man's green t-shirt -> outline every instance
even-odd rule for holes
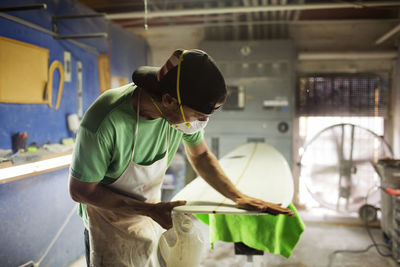
[[[81,123],[77,136],[70,171],[71,176],[79,180],[87,182],[99,182],[105,185],[110,184],[117,180],[127,167],[129,163],[134,143],[134,138],[137,122],[137,114],[132,105],[132,93],[137,88],[133,83],[106,91],[95,101],[87,111]],[[170,139],[168,161],[169,166],[182,140],[189,146],[198,145],[203,139],[203,131],[190,135],[184,134],[170,126],[164,118],[149,120],[139,116],[139,128],[133,162],[142,165],[149,165],[165,156],[167,143],[168,129],[170,129]],[[84,220],[87,227],[87,215],[85,205],[79,204],[79,214]]]

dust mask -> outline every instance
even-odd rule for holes
[[[192,134],[196,133],[205,128],[209,120],[203,121],[195,120],[197,121],[188,122],[190,125],[190,127],[187,126],[187,123],[184,122],[176,124],[173,124],[174,128],[184,133],[185,134]]]

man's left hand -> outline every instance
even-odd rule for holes
[[[245,195],[243,195],[236,199],[235,200],[235,201],[239,208],[245,209],[251,211],[256,211],[268,213],[272,215],[276,215],[281,214],[288,216],[293,216],[294,214],[292,210],[286,208],[282,208],[280,203],[274,203],[266,202],[262,200]]]

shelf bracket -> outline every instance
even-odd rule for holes
[[[59,35],[58,30],[58,21],[64,19],[78,19],[96,17],[105,17],[105,13],[96,13],[92,14],[82,14],[70,15],[52,16],[52,29],[55,34],[54,37],[56,39],[71,39],[92,38],[107,38],[108,34],[106,32],[98,33],[81,34],[71,35]]]
[[[9,7],[0,7],[0,12],[18,11],[30,10],[39,9],[47,9],[47,5],[45,4],[37,4],[35,5],[25,5]]]

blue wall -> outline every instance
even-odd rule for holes
[[[127,78],[129,82],[133,70],[138,66],[146,64],[147,45],[144,40],[109,22],[102,18],[72,19],[58,21],[60,35],[104,32],[108,32],[109,38],[101,38],[79,39],[78,41],[96,48],[97,52],[90,52],[65,40],[57,40],[45,33],[27,27],[0,17],[0,36],[6,37],[33,44],[48,49],[50,53],[49,67],[54,60],[64,61],[64,50],[72,53],[72,82],[65,82],[62,95],[60,108],[58,110],[52,109],[46,104],[14,104],[0,103],[0,149],[11,149],[11,135],[15,132],[28,132],[28,143],[35,142],[41,145],[47,142],[59,143],[62,138],[71,137],[72,133],[67,129],[66,115],[77,112],[77,94],[76,61],[80,60],[83,65],[83,107],[85,111],[100,93],[97,58],[99,53],[108,53],[111,58],[111,74]],[[80,14],[94,13],[95,12],[74,1],[45,1],[48,10],[39,10],[8,12],[9,14],[23,19],[47,29],[52,30],[51,19],[53,15]],[[0,7],[28,4],[42,3],[44,1],[8,1],[0,0]],[[53,105],[55,105],[58,87],[58,74],[56,70],[53,85]],[[21,80],[25,75],[21,73]]]
[[[40,259],[69,214],[76,204],[70,199],[67,188],[68,188],[68,168],[63,168],[65,169],[27,178],[17,181],[0,185],[0,216],[1,220],[0,227],[0,266],[18,266],[32,260],[36,262]],[[83,230],[84,230],[81,218],[75,213],[49,253],[40,266],[66,266],[81,256],[84,252]]]
[[[131,81],[131,77],[134,69],[135,69],[139,66],[147,64],[147,52],[148,48],[147,43],[143,42],[141,38],[130,33],[123,29],[119,27],[113,26],[110,35],[110,45],[111,49],[110,53],[111,59],[111,68],[112,74],[128,79],[128,81]],[[127,59],[127,54],[129,56]]]
[[[77,113],[77,86],[76,61],[81,61],[83,65],[83,106],[84,112],[99,95],[98,53],[109,53],[111,60],[111,73],[130,80],[132,72],[138,66],[145,65],[148,46],[144,40],[100,18],[65,20],[59,22],[59,31],[62,35],[83,33],[108,32],[109,38],[83,39],[78,41],[94,47],[97,51],[91,52],[64,40],[57,40],[46,34],[0,17],[0,36],[19,40],[49,49],[50,53],[49,65],[55,60],[63,61],[64,50],[72,53],[72,82],[65,82],[59,110],[52,109],[44,104],[14,104],[0,103],[0,149],[11,149],[11,134],[17,131],[29,133],[28,143],[35,142],[41,145],[47,142],[59,143],[61,139],[73,136],[67,128],[66,117],[69,113]],[[76,203],[71,200],[68,193],[68,168],[0,185],[0,266],[17,266],[31,260],[38,261]],[[84,253],[83,238],[83,226],[80,218],[75,213],[56,243],[40,266],[67,266]],[[39,3],[46,2],[47,10],[12,12],[7,13],[51,30],[51,16],[57,15],[93,13],[90,9],[74,1],[62,0],[38,1],[10,1],[0,0],[0,7]],[[53,106],[56,101],[58,85],[58,72],[55,72],[53,92]],[[21,72],[21,80],[25,77]]]

